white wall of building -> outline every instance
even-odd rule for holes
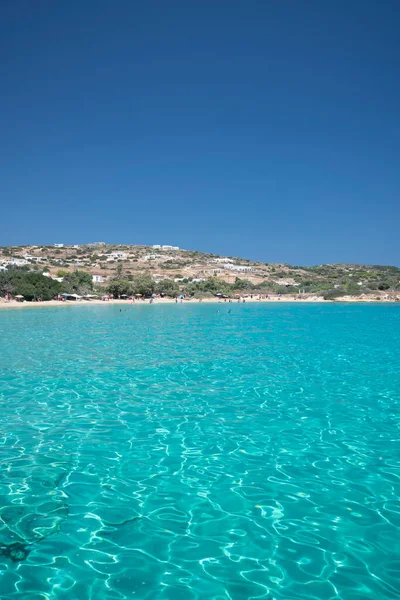
[[[243,272],[249,272],[254,271],[254,267],[242,265],[226,264],[222,265],[225,269]]]

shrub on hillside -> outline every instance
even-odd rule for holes
[[[93,287],[92,275],[86,271],[80,270],[76,270],[78,271],[68,272],[64,277],[64,282],[66,286],[70,292],[83,295],[92,291]]]
[[[167,296],[172,297],[176,297],[179,293],[179,287],[175,281],[168,279],[159,281],[156,285],[155,288],[156,293]]]
[[[62,284],[38,273],[15,270],[0,273],[0,295],[4,296],[7,292],[13,295],[22,295],[27,300],[33,300],[39,298],[45,301],[50,300],[64,290]]]
[[[117,297],[125,294],[129,296],[133,294],[133,287],[132,282],[124,279],[116,280],[117,279],[110,281],[107,287],[107,291]]]

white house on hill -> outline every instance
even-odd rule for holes
[[[16,258],[11,258],[6,264],[17,266],[20,266],[28,264],[28,262],[26,259]]]
[[[254,267],[243,265],[225,264],[223,265],[224,269],[225,269],[244,272],[247,271],[254,271]]]
[[[177,250],[181,249],[177,246],[167,245],[162,245],[156,244],[152,246],[154,250],[155,249],[172,250]]]
[[[99,274],[95,274],[93,275],[92,276],[92,282],[95,283],[103,283],[105,282],[105,278],[101,275]]]

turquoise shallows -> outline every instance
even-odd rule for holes
[[[0,312],[0,598],[37,600],[169,599],[388,600],[400,597],[400,305],[224,304],[131,306],[93,306],[4,310]]]

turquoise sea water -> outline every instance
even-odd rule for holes
[[[253,599],[384,600],[400,598],[400,305],[197,305],[189,305],[113,306],[5,310],[0,313],[0,598],[43,599]]]

